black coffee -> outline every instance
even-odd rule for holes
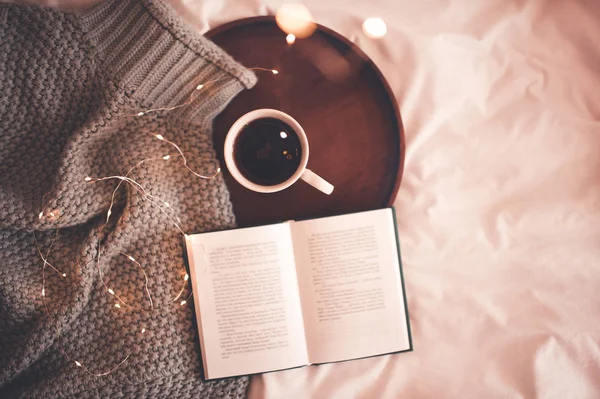
[[[261,118],[248,123],[240,132],[234,144],[234,158],[237,166],[243,176],[254,183],[267,186],[277,185],[289,179],[299,168],[302,156],[302,149],[300,139],[292,128],[281,120],[274,118]]]

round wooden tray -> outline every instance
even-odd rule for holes
[[[300,219],[367,210],[388,206],[393,203],[401,181],[404,159],[404,136],[399,110],[391,89],[376,66],[358,47],[336,32],[319,25],[314,34],[304,39],[298,39],[290,46],[286,41],[286,34],[280,30],[272,16],[239,19],[210,31],[205,35],[246,67],[259,66],[280,71],[277,75],[266,72],[257,72],[259,80],[254,88],[240,93],[215,120],[214,141],[239,226],[247,226],[293,219]],[[308,167],[334,185],[335,191],[328,197],[300,180],[284,191],[271,194],[260,194],[248,190],[235,181],[227,171],[223,158],[223,144],[229,128],[243,114],[258,108],[274,108],[290,114],[303,126],[309,140],[310,152]]]

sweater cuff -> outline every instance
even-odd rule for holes
[[[185,102],[197,85],[212,82],[208,88],[213,95],[223,90],[232,96],[218,95],[223,101],[217,101],[212,95],[200,96],[197,101],[207,101],[210,108],[221,108],[231,97],[244,88],[251,88],[256,82],[256,77],[253,72],[243,67],[212,42],[189,28],[169,7],[157,1],[147,0],[108,0],[84,11],[79,16],[80,22],[92,47],[92,52],[107,76],[135,91],[135,96],[147,106],[170,106]],[[195,101],[194,108],[205,108]]]

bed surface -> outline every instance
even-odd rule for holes
[[[600,44],[600,1],[507,1],[379,0],[375,1],[309,0],[303,2],[318,22],[346,36],[360,46],[380,68],[393,89],[403,117],[407,148],[404,176],[396,202],[399,231],[415,352],[253,376],[250,398],[569,398],[600,398]],[[242,0],[169,0],[201,33],[234,19],[275,13],[282,1]],[[364,19],[373,16],[384,17],[389,33],[381,40],[368,39],[360,28]]]

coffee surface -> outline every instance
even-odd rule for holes
[[[300,167],[302,156],[302,146],[299,138],[293,129],[287,123],[275,118],[260,118],[249,123],[242,128],[234,144],[234,159],[238,168],[243,176],[254,183],[266,186],[273,186],[284,182],[290,178]]]

